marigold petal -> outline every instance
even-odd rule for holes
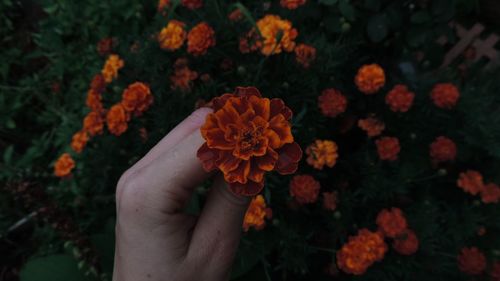
[[[257,157],[255,160],[259,168],[265,171],[272,171],[277,163],[278,157],[279,156],[277,152],[269,148],[268,149],[267,154],[261,157]]]
[[[229,188],[234,194],[245,196],[254,196],[258,194],[263,188],[264,186],[264,182],[258,182],[248,181],[248,183],[244,184],[236,183],[238,182],[232,183],[230,183]]]
[[[260,92],[257,88],[253,87],[237,87],[235,91],[235,94],[240,96],[242,97],[246,97],[255,96],[261,98],[262,96]]]
[[[279,148],[281,144],[281,140],[279,136],[275,131],[271,130],[266,130],[265,135],[265,137],[267,137],[269,141],[269,144],[271,148],[275,149]]]
[[[234,147],[234,145],[227,141],[225,137],[225,132],[220,129],[213,129],[205,132],[205,134],[207,138],[207,144],[210,148],[214,148],[224,150],[232,150]]]
[[[214,113],[221,128],[225,130],[227,126],[227,125],[237,123],[240,119],[238,113],[234,107],[230,104],[228,104],[228,105]]]
[[[218,151],[213,149],[209,148],[205,142],[198,150],[197,153],[197,157],[201,160],[203,168],[208,172],[213,171],[216,167],[216,166],[215,162],[219,155]]]
[[[302,156],[302,150],[297,143],[294,142],[290,144],[287,144],[281,148],[278,152],[279,156],[278,160],[276,164],[276,171],[283,175],[288,174],[293,174],[297,170],[298,166],[298,162]]]
[[[250,172],[250,162],[248,161],[241,161],[236,169],[224,174],[224,177],[227,182],[232,183],[239,182],[237,183],[246,184],[247,182],[248,175]]]
[[[292,111],[284,104],[283,100],[277,98],[270,100],[270,109],[271,113],[270,114],[270,118],[271,118],[279,114],[282,114],[286,120],[290,120],[292,117]]]
[[[291,127],[288,122],[282,114],[278,114],[271,119],[269,123],[271,129],[277,133],[280,138],[282,144],[291,143],[294,141],[293,135],[292,135],[291,131]]]
[[[223,173],[227,173],[236,169],[239,165],[242,160],[233,156],[231,152],[232,151],[222,151],[219,155],[219,159],[216,160],[216,165]]]
[[[259,168],[257,163],[256,160],[252,160],[251,163],[251,167],[250,172],[248,176],[248,179],[251,181],[258,182],[262,182],[264,178],[265,171]]]
[[[236,96],[233,94],[226,93],[219,97],[215,97],[212,101],[214,112],[217,111],[222,108],[225,104],[230,98]]]
[[[270,100],[266,98],[259,98],[255,96],[250,96],[249,99],[249,103],[253,109],[256,115],[264,119],[264,123],[265,121],[267,124],[267,120],[269,120],[270,116]]]

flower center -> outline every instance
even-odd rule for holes
[[[261,139],[263,128],[261,127],[253,127],[252,125],[252,128],[247,128],[242,134],[240,140],[240,145],[241,151],[248,151],[256,149],[259,147],[260,137]]]

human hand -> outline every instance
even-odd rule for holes
[[[196,150],[204,143],[198,128],[204,123],[206,115],[212,111],[206,107],[196,111],[176,127],[132,167],[123,174],[119,181],[116,194],[117,208],[116,243],[113,281],[170,280],[227,280],[240,238],[243,218],[250,199],[231,194],[221,176],[217,178],[208,196],[203,210],[198,218],[186,214],[182,211],[190,198],[195,187],[209,176],[203,169],[196,155]]]

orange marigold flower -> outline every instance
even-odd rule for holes
[[[172,84],[171,87],[173,89],[178,89],[184,92],[191,92],[192,81],[198,77],[198,73],[196,71],[192,71],[188,66],[188,61],[184,58],[180,58],[175,61],[174,67],[174,74],[170,78]]]
[[[466,192],[475,195],[481,192],[484,188],[483,176],[479,172],[471,170],[468,170],[468,171],[460,173],[459,178],[457,181],[457,186],[462,189]]]
[[[483,202],[483,203],[487,204],[492,203],[498,203],[500,200],[500,188],[497,184],[493,183],[488,183],[490,184],[486,184],[481,192],[481,198]]]
[[[261,19],[257,21],[257,27],[259,30],[263,40],[261,50],[262,54],[267,56],[281,53],[283,50],[287,52],[292,52],[295,47],[295,39],[298,35],[297,30],[292,27],[292,23],[287,20],[282,20],[279,16],[275,15],[267,15]]]
[[[356,236],[349,237],[349,241],[341,247],[342,248],[336,253],[338,268],[347,273],[358,275],[362,275],[374,262],[382,260],[387,250],[387,245],[384,241],[383,237],[378,232],[372,232],[367,229],[361,229]]]
[[[98,92],[93,91],[95,90],[90,89],[87,94],[86,103],[87,107],[96,112],[100,112],[103,110],[102,99],[101,94]]]
[[[75,163],[71,156],[67,153],[63,153],[58,159],[55,164],[54,167],[54,172],[55,176],[60,177],[65,177],[71,174],[72,169],[75,167]]]
[[[159,34],[157,38],[161,48],[165,50],[172,51],[179,49],[183,45],[185,40],[187,36],[187,32],[185,30],[185,23],[175,20],[170,20],[167,25],[167,26],[162,29]]]
[[[460,96],[458,88],[454,85],[450,83],[442,83],[434,86],[431,93],[431,98],[436,106],[440,108],[447,109],[452,109],[456,104]]]
[[[348,101],[346,97],[339,91],[331,88],[328,89],[324,89],[322,93],[318,98],[318,104],[321,110],[322,114],[328,117],[335,117],[346,111]]]
[[[358,122],[358,126],[367,133],[368,137],[374,137],[378,136],[385,130],[385,126],[384,122],[381,121],[374,117],[367,117],[369,118],[361,119]]]
[[[264,197],[260,194],[253,198],[245,214],[243,224],[243,228],[246,233],[251,227],[257,230],[262,230],[266,224],[265,219],[272,219],[272,210],[266,207],[266,203]]]
[[[338,148],[335,142],[327,140],[316,140],[313,144],[309,145],[306,150],[307,156],[308,154],[307,163],[317,169],[322,170],[325,165],[331,168],[335,165],[338,157]]]
[[[290,185],[290,194],[299,204],[303,204],[312,203],[316,202],[319,194],[320,187],[320,183],[313,178],[312,176],[308,175],[297,175],[292,178]]]
[[[406,230],[395,238],[392,245],[395,251],[402,255],[411,255],[415,253],[418,249],[419,245],[419,241],[414,231],[407,229]]]
[[[107,84],[113,81],[113,79],[117,78],[119,69],[121,69],[124,65],[124,61],[117,55],[113,54],[108,57],[108,58],[101,72]]]
[[[296,46],[294,50],[296,58],[297,63],[298,63],[303,67],[306,69],[310,67],[311,63],[316,59],[316,50],[317,49],[312,46],[304,44],[300,44]]]
[[[385,100],[386,104],[390,106],[390,109],[394,112],[407,112],[412,106],[415,95],[413,92],[409,91],[407,86],[399,84],[394,87],[386,96]]]
[[[454,161],[456,157],[457,152],[457,148],[455,143],[450,139],[443,136],[439,136],[430,146],[430,155],[434,163],[438,163],[450,161]]]
[[[463,247],[458,257],[458,266],[461,271],[467,274],[472,275],[478,275],[482,273],[486,268],[486,257],[478,248],[474,247],[469,247],[471,248]]]
[[[338,199],[337,192],[323,192],[323,208],[327,210],[334,211],[337,207],[337,201]]]
[[[366,94],[373,94],[380,90],[385,84],[385,74],[383,68],[376,64],[371,64],[369,65],[365,65],[360,68],[355,78],[355,83],[360,91]]]
[[[158,3],[158,4],[157,8],[158,12],[162,12],[165,8],[169,7],[171,3],[170,4],[170,0],[159,0]]]
[[[189,9],[193,9],[192,10],[200,8],[203,6],[203,1],[201,0],[182,0],[181,3],[183,6]]]
[[[201,128],[202,135],[206,142],[200,148],[197,154],[207,172],[218,168],[224,175],[225,180],[229,183],[230,190],[236,194],[252,196],[260,192],[264,184],[264,172],[275,170],[281,174],[291,174],[295,172],[302,155],[300,147],[294,140],[291,130],[290,120],[292,116],[292,112],[281,99],[273,99],[263,98],[258,90],[253,87],[238,87],[234,94],[225,94],[212,100],[214,112],[208,115],[205,123]]]
[[[136,117],[137,116],[141,116],[144,111],[146,111],[153,102],[153,97],[150,90],[149,86],[141,82],[136,82],[126,87],[128,88],[124,90],[121,103],[126,111],[130,113],[134,113]]]
[[[103,56],[107,55],[111,52],[113,48],[114,42],[113,38],[104,38],[100,40],[97,45],[97,50],[99,54],[99,55]]]
[[[397,208],[392,208],[390,209],[385,209],[379,212],[376,221],[380,231],[386,236],[391,238],[395,238],[397,236],[401,234],[406,230],[407,226],[407,222],[401,209]]]
[[[202,22],[197,25],[190,30],[187,36],[188,46],[187,51],[194,56],[198,56],[206,54],[208,48],[215,46],[216,42],[214,30],[206,22]]]
[[[243,14],[240,9],[237,8],[231,12],[228,16],[228,19],[234,22],[236,22],[242,20],[244,15]]]
[[[106,83],[104,77],[103,78],[102,74],[96,74],[93,78],[91,82],[90,89],[97,93],[102,93],[104,90],[106,86]]]
[[[399,153],[401,148],[400,147],[399,139],[394,137],[383,137],[377,140],[376,141],[377,151],[380,159],[383,160],[392,161],[396,161],[398,158]]]
[[[81,153],[81,152],[85,146],[89,139],[89,136],[87,132],[83,130],[81,130],[73,135],[71,144],[71,148],[77,153]]]
[[[492,267],[490,273],[491,281],[500,281],[500,262],[495,262]]]
[[[100,113],[93,111],[87,114],[83,121],[83,129],[91,136],[97,135],[102,133],[104,124],[104,121],[100,114]]]
[[[129,121],[130,117],[129,113],[126,111],[123,105],[119,103],[112,106],[108,112],[106,118],[108,129],[111,133],[117,136],[119,136],[125,132],[127,130],[128,126],[127,122]]]
[[[302,5],[306,3],[306,0],[280,0],[280,3],[282,7],[289,9],[295,9]]]

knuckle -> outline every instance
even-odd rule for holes
[[[139,171],[137,171],[134,169],[129,169],[121,176],[118,182],[116,192],[117,216],[126,215],[133,212],[137,212],[140,208],[143,203],[144,199],[143,188],[141,188],[141,182],[143,181]]]

